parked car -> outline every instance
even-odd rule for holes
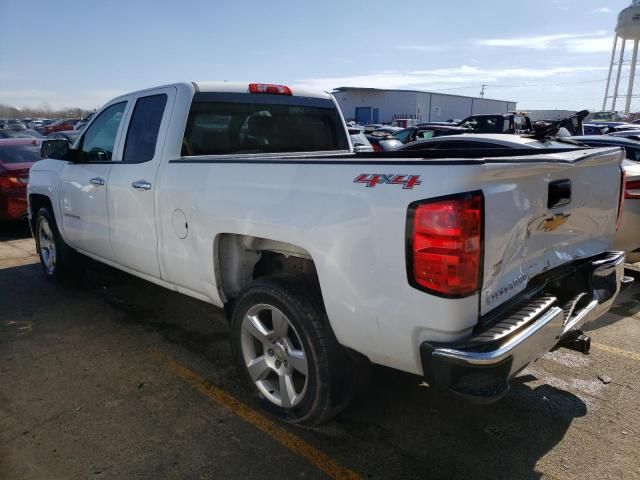
[[[402,151],[441,150],[460,150],[477,149],[494,150],[517,149],[572,149],[583,148],[579,143],[554,140],[543,141],[509,134],[462,134],[428,139],[407,144],[397,150]]]
[[[591,125],[605,126],[610,128],[608,129],[612,130],[618,127],[628,125],[628,123],[627,122],[619,121],[593,121],[593,120],[588,123]]]
[[[397,139],[392,135],[387,134],[383,136],[370,134],[366,136],[374,151],[379,152],[383,152],[395,150],[403,145],[401,141]]]
[[[398,118],[399,119],[395,119],[391,122],[390,126],[394,127],[398,127],[402,129],[403,129],[415,126],[417,124],[417,120],[416,119]]]
[[[605,135],[612,129],[608,126],[603,124],[595,123],[583,124],[583,129],[584,135],[590,136],[595,135]]]
[[[368,124],[364,126],[364,132],[367,134],[369,134],[375,130],[381,128],[385,126],[382,124]]]
[[[611,129],[615,132],[634,131],[640,131],[640,125],[638,125],[630,123],[624,123],[626,124],[616,126]]]
[[[373,152],[374,149],[361,127],[348,126],[347,128],[353,148],[356,153],[362,153]]]
[[[476,133],[489,134],[502,134],[500,133],[513,134],[527,132],[531,132],[533,129],[532,123],[528,116],[518,113],[508,113],[504,114],[493,114],[473,115],[468,117],[457,125],[461,127],[472,130]]]
[[[609,251],[620,212],[623,154],[619,149],[553,150],[504,151],[503,158],[487,158],[482,151],[466,150],[462,162],[442,150],[438,161],[424,161],[423,151],[354,156],[337,102],[331,94],[279,85],[187,82],[122,95],[106,104],[73,147],[63,140],[44,140],[42,152],[46,159],[32,166],[29,187],[30,217],[44,276],[55,280],[72,273],[77,254],[81,253],[168,288],[226,308],[229,317],[233,357],[248,386],[271,411],[297,424],[316,425],[330,418],[347,405],[362,369],[369,361],[425,377],[429,385],[483,403],[498,400],[509,392],[509,380],[540,355],[560,344],[588,351],[587,339],[574,340],[584,322],[598,318],[610,308],[622,286],[624,253]]]
[[[79,131],[83,129],[93,117],[95,114],[95,112],[90,112],[86,117],[82,119],[74,125],[74,130],[75,130]]]
[[[46,139],[50,140],[57,139],[62,139],[66,140],[71,144],[73,144],[79,136],[80,136],[81,132],[74,130],[70,130],[68,131],[61,131],[57,132],[47,135]]]
[[[385,126],[378,128],[368,134],[371,136],[375,136],[384,137],[391,135],[393,135],[398,132],[402,130],[402,128],[389,126]]]
[[[64,119],[58,121],[42,127],[42,131],[41,133],[45,136],[55,132],[62,131],[74,130],[74,126],[80,119]]]
[[[596,112],[591,115],[590,122],[617,122],[621,121],[625,119],[625,115],[621,114],[617,112],[609,111],[604,111],[602,112]]]
[[[41,160],[40,151],[40,142],[33,139],[26,139],[17,138],[13,139],[0,139],[0,221],[16,220],[27,217],[27,185],[29,177],[29,169],[36,162]]]
[[[611,136],[621,138],[625,138],[636,141],[640,141],[640,130],[626,130],[622,131],[615,131],[607,134],[607,136]]]
[[[417,127],[432,126],[450,126],[457,127],[463,121],[459,121],[451,119],[450,121],[439,122],[433,121],[435,122],[425,122],[419,123],[416,125]]]
[[[454,126],[434,125],[430,126],[418,126],[404,129],[392,135],[404,144],[435,137],[454,135],[469,133],[473,133],[473,131],[465,128]]]
[[[28,129],[26,130],[21,130],[17,131],[13,130],[0,130],[0,139],[13,138],[42,138],[41,134],[35,130]]]
[[[0,120],[0,129],[13,130],[18,131],[27,129],[26,128],[26,127],[22,121],[15,119],[2,119],[4,120]]]
[[[43,138],[43,135],[38,131],[34,129],[27,129],[21,132],[21,133],[30,137],[39,139]]]
[[[19,131],[7,130],[0,130],[0,139],[21,138],[32,138],[31,136],[25,133]]]

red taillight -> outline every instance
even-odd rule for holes
[[[250,93],[255,94],[267,94],[286,95],[291,96],[292,92],[290,88],[283,85],[269,84],[249,83],[249,89]]]
[[[481,191],[436,200],[412,204],[409,211],[408,228],[409,251],[408,266],[409,281],[414,287],[449,297],[464,297],[476,293],[480,287],[482,263],[483,197]]]
[[[632,181],[626,183],[626,186],[624,196],[625,199],[640,199],[640,181]]]
[[[16,176],[10,175],[0,175],[0,189],[9,189],[24,188],[28,181],[28,177],[24,177],[24,178]]]

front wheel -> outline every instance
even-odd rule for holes
[[[232,347],[236,364],[250,385],[266,405],[277,414],[291,422],[312,426],[325,422],[345,407],[349,399],[353,363],[345,350],[340,346],[330,330],[324,310],[309,288],[304,288],[305,282],[287,275],[281,275],[256,280],[240,294],[232,313]]]
[[[57,280],[67,278],[77,265],[77,253],[66,244],[59,233],[53,214],[46,208],[42,208],[36,213],[35,228],[35,237],[41,266],[46,276],[53,280]]]

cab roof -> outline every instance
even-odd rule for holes
[[[269,83],[267,82],[232,82],[210,81],[200,81],[198,82],[192,82],[197,91],[204,92],[237,93],[249,93],[249,83]],[[329,93],[318,90],[309,89],[305,87],[292,85],[286,85],[291,89],[293,96],[329,99],[331,96]]]
[[[249,94],[249,87],[250,83],[268,83],[266,82],[238,82],[216,81],[199,81],[197,82],[182,82],[164,85],[156,86],[136,91],[128,92],[109,101],[108,103],[112,103],[130,95],[135,95],[161,88],[172,87],[179,89],[190,89],[192,92],[194,88],[196,92],[233,93],[245,93]],[[325,99],[331,99],[331,94],[320,90],[309,89],[303,86],[287,85],[290,89],[294,97],[301,97]]]

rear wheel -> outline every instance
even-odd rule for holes
[[[330,331],[324,310],[305,282],[286,274],[256,280],[241,293],[234,307],[232,317],[232,348],[237,366],[266,406],[280,416],[291,422],[312,426],[325,422],[344,408],[350,399],[354,363]]]
[[[36,213],[35,228],[35,234],[36,242],[42,268],[46,276],[51,279],[56,280],[68,277],[70,273],[74,271],[78,264],[77,253],[66,244],[59,233],[54,217],[48,208],[44,207]]]

